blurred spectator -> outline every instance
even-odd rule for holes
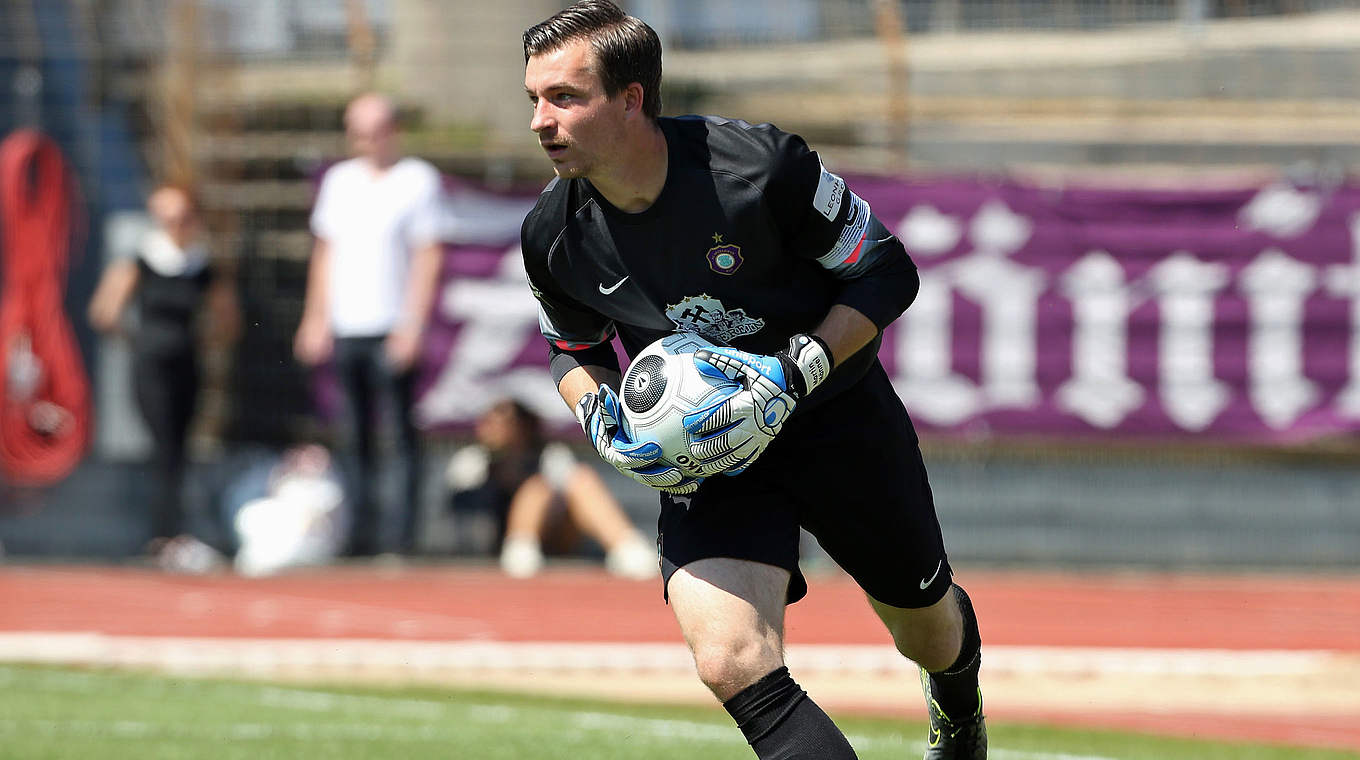
[[[136,248],[136,256],[113,260],[105,270],[88,307],[88,320],[98,332],[129,335],[132,347],[135,398],[151,436],[156,485],[151,509],[153,538],[147,548],[164,568],[189,571],[206,570],[212,563],[212,550],[187,531],[183,494],[189,428],[195,412],[199,389],[198,334],[200,325],[212,340],[229,343],[238,337],[240,326],[234,284],[225,271],[214,274],[197,198],[189,187],[164,183],[149,195],[147,206],[153,225]],[[123,318],[129,304],[135,303],[136,319],[128,324]]]
[[[558,554],[573,550],[582,534],[595,540],[606,550],[605,567],[614,574],[633,579],[648,579],[659,574],[656,548],[637,531],[596,472],[576,459],[564,444],[545,442],[539,416],[515,400],[502,400],[491,407],[476,423],[476,443],[459,450],[450,460],[446,476],[457,506],[486,510],[496,515],[501,525],[500,567],[515,578],[533,576],[544,564],[544,549]]]
[[[289,448],[278,454],[257,458],[238,472],[221,498],[224,521],[235,541],[234,568],[240,574],[251,576],[269,575],[288,569],[326,564],[344,550],[348,538],[349,506],[345,503],[343,485],[329,451],[317,444],[304,444]]]
[[[412,416],[413,383],[424,330],[434,295],[441,255],[436,229],[441,178],[429,162],[400,155],[394,106],[383,96],[370,93],[354,99],[345,110],[345,127],[354,158],[336,164],[324,175],[310,223],[316,240],[310,264],[303,317],[294,341],[295,356],[305,365],[316,366],[333,358],[343,401],[341,455],[355,509],[347,551],[352,556],[367,556],[387,551],[406,552],[414,549],[421,446]],[[378,500],[375,413],[380,406],[394,434],[393,464],[400,487],[395,510],[383,509]],[[391,531],[384,517],[397,520]]]

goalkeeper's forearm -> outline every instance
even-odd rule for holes
[[[869,318],[854,308],[841,304],[835,304],[830,308],[824,320],[811,332],[826,343],[832,355],[833,366],[839,364],[872,341],[878,333],[878,328]]]
[[[621,382],[621,374],[613,370],[593,365],[584,365],[573,368],[564,375],[558,386],[559,393],[568,407],[574,412],[581,398],[587,394],[597,392],[600,385],[604,384],[617,388]]]

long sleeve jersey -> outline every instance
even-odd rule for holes
[[[916,269],[900,242],[874,217],[868,204],[849,189],[842,178],[828,171],[800,137],[772,127],[716,117],[659,118],[668,147],[668,173],[661,193],[650,207],[639,213],[620,212],[583,179],[552,180],[522,224],[521,242],[529,281],[540,308],[540,328],[549,343],[554,377],[558,382],[572,367],[592,364],[618,369],[608,341],[616,334],[629,357],[662,336],[681,330],[697,332],[715,342],[766,355],[783,349],[792,334],[814,330],[833,304],[844,304],[861,312],[880,329],[873,342],[843,361],[809,400],[829,398],[855,382],[876,361],[882,330],[911,303],[920,284]]]

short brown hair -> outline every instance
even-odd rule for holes
[[[585,40],[590,44],[600,68],[599,73],[607,95],[612,98],[634,82],[640,83],[644,92],[643,113],[652,118],[659,117],[661,108],[660,86],[662,73],[662,51],[659,37],[653,29],[638,18],[628,15],[611,0],[581,0],[544,21],[529,28],[522,35],[526,63],[534,55],[557,50],[574,41]]]

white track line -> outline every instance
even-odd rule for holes
[[[154,667],[178,671],[227,670],[261,673],[302,668],[413,670],[499,670],[529,672],[693,673],[693,662],[684,644],[667,644],[379,640],[371,639],[287,639],[187,638],[118,636],[95,633],[0,633],[0,661]],[[1192,675],[1235,677],[1325,675],[1333,669],[1338,653],[1321,650],[1148,649],[988,646],[985,653],[989,673]],[[787,661],[799,673],[874,674],[913,674],[916,668],[887,646],[794,645],[788,647]]]

